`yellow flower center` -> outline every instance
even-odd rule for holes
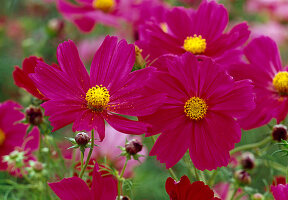
[[[5,134],[1,128],[0,131],[0,145],[1,147],[4,143],[6,137]]]
[[[273,79],[273,84],[275,88],[279,93],[279,94],[284,96],[287,95],[288,95],[288,72],[285,71],[284,73],[283,71],[278,73],[277,73]]]
[[[114,9],[115,4],[115,0],[94,0],[93,3],[93,7],[96,9],[102,10],[104,12],[108,12],[112,11],[113,7]]]
[[[200,54],[205,52],[206,46],[206,40],[202,38],[202,36],[201,35],[197,36],[195,33],[194,36],[189,36],[184,40],[184,44],[183,47],[185,50],[194,54]]]
[[[167,33],[168,31],[168,27],[166,23],[160,23],[160,26],[163,31],[163,32]]]
[[[85,100],[87,101],[87,107],[95,111],[103,111],[107,106],[109,102],[110,98],[109,92],[106,87],[105,87],[101,85],[100,86],[96,85],[96,86],[91,88],[87,91]]]
[[[192,97],[186,102],[184,107],[184,111],[187,117],[194,120],[200,120],[204,118],[207,112],[208,107],[205,101],[205,100],[202,99],[198,97]]]

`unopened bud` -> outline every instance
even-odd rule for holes
[[[244,170],[239,170],[235,172],[234,176],[239,183],[243,184],[247,185],[245,184],[250,184],[251,182],[251,178],[248,172]]]
[[[245,169],[253,169],[255,166],[255,158],[253,154],[249,152],[246,152],[242,154],[240,164],[241,162],[242,167]]]
[[[123,196],[121,200],[130,200],[129,197],[125,196],[124,197]]]
[[[56,18],[52,19],[48,22],[48,29],[53,32],[53,33],[57,35],[61,34],[62,30],[63,32],[64,26],[64,21]]]
[[[273,140],[281,142],[282,138],[284,140],[287,140],[288,137],[287,132],[287,128],[286,126],[282,124],[277,124],[279,125],[275,125],[273,128],[272,134]]]
[[[263,195],[259,193],[255,193],[252,197],[252,200],[264,200],[264,196]]]
[[[41,108],[32,106],[31,106],[27,108],[25,112],[26,114],[26,118],[29,123],[36,126],[42,123],[43,121],[43,114],[41,110]]]
[[[132,140],[125,144],[125,148],[126,152],[130,154],[130,155],[134,155],[141,151],[143,147],[142,143],[136,139],[132,139]]]
[[[34,171],[39,172],[41,172],[43,169],[43,164],[40,162],[36,161],[33,166]]]
[[[81,146],[85,146],[90,140],[90,138],[87,133],[83,132],[79,132],[75,137],[75,140],[77,144]]]
[[[142,49],[140,49],[136,44],[135,47],[135,57],[136,55],[135,62],[135,66],[139,68],[144,68],[145,66],[145,61],[142,56]]]

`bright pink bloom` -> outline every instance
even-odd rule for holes
[[[271,186],[271,190],[275,199],[276,200],[287,200],[288,198],[288,184],[284,185],[283,184],[279,184],[276,186]]]
[[[253,40],[244,50],[244,53],[250,64],[241,64],[233,65],[230,70],[230,74],[235,78],[239,80],[244,79],[251,79],[255,85],[254,90],[256,94],[256,108],[252,111],[244,118],[240,120],[241,127],[245,129],[252,129],[267,124],[272,118],[276,118],[278,123],[285,119],[288,112],[288,87],[287,83],[288,77],[287,67],[282,67],[280,56],[276,43],[268,37],[263,36]]]
[[[66,0],[57,0],[57,5],[58,9],[66,18],[74,23],[81,31],[88,32],[92,30],[95,24],[100,23],[111,26],[120,26],[119,20],[131,20],[130,18],[132,17],[130,12],[134,1],[132,0],[76,0],[77,4],[73,4]]]
[[[42,58],[38,58],[34,56],[30,56],[29,58],[25,58],[22,64],[22,69],[17,66],[15,66],[15,70],[13,72],[13,76],[15,84],[19,87],[23,88],[28,92],[34,96],[40,99],[45,100],[45,97],[39,91],[36,87],[34,83],[30,78],[28,75],[31,73],[34,73],[35,68],[38,61],[43,61],[43,59]]]
[[[101,141],[105,136],[105,126],[104,119],[114,128],[121,132],[129,134],[142,134],[147,131],[148,124],[131,120],[115,114],[116,113],[124,115],[139,116],[147,115],[153,113],[163,101],[163,94],[150,95],[148,94],[140,94],[146,82],[149,78],[151,72],[155,71],[153,67],[131,72],[135,59],[135,47],[123,40],[118,42],[116,37],[107,36],[95,55],[90,70],[90,77],[81,61],[75,44],[71,41],[60,44],[57,51],[58,61],[62,71],[50,67],[43,63],[39,63],[35,69],[36,73],[31,76],[37,87],[49,100],[41,105],[45,110],[45,114],[50,117],[51,124],[54,128],[53,131],[61,128],[69,124],[73,123],[73,131],[80,131],[84,130],[89,131],[95,128]]]
[[[0,104],[0,170],[7,170],[8,168],[7,162],[3,162],[3,156],[9,155],[13,151],[16,149],[19,151],[25,151],[26,162],[31,159],[34,159],[32,152],[38,149],[39,143],[39,137],[40,137],[38,128],[35,127],[27,137],[25,137],[27,127],[29,126],[18,122],[24,119],[24,114],[19,111],[22,107],[15,102],[11,101],[7,101]],[[13,166],[9,166],[9,171],[13,172]]]
[[[200,200],[198,199],[205,200],[220,200],[219,198],[215,197],[214,196],[214,192],[209,187],[209,186],[204,184],[203,182],[199,181],[193,182],[191,185],[189,178],[185,175],[183,176],[182,176],[179,182],[176,182],[175,180],[170,177],[166,180],[165,188],[170,198],[170,200]]]
[[[166,25],[166,29],[158,23],[152,21],[141,27],[139,31],[140,39],[136,44],[143,50],[144,57],[149,56],[149,60],[151,61],[164,54],[173,54],[180,55],[188,51],[196,55],[203,57],[207,56],[213,58],[216,62],[226,64],[238,62],[243,52],[238,48],[245,43],[249,36],[250,32],[246,23],[237,24],[229,33],[223,33],[228,23],[228,13],[225,7],[213,1],[209,2],[204,1],[197,11],[180,7],[176,7],[166,14],[164,24]]]
[[[166,163],[168,169],[177,163],[189,149],[191,159],[196,167],[201,170],[207,169],[210,170],[227,165],[229,161],[229,151],[234,148],[234,144],[240,141],[241,137],[241,130],[236,120],[240,118],[255,107],[254,106],[251,82],[247,80],[239,81],[235,81],[221,69],[219,65],[207,58],[200,61],[192,54],[187,52],[181,56],[173,57],[167,57],[166,62],[162,59],[164,65],[168,68],[168,72],[156,72],[154,78],[150,80],[151,86],[151,91],[164,92],[168,95],[164,103],[154,114],[140,118],[140,119],[153,125],[152,129],[148,132],[147,136],[154,135],[162,131],[150,153],[151,156],[156,155],[158,160],[162,163]]]
[[[85,182],[81,179],[77,177],[65,178],[59,182],[49,183],[48,184],[50,187],[61,200],[115,200],[117,195],[117,181],[111,176],[106,176],[102,177],[98,167],[97,162],[94,167],[92,181],[92,185],[90,189]]]

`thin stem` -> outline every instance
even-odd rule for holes
[[[235,197],[237,193],[238,189],[238,187],[236,187],[233,192],[232,197],[231,195],[231,200],[233,200]]]
[[[122,182],[123,182],[122,178],[126,169],[128,161],[130,160],[126,157],[125,163],[120,174],[120,177],[118,179],[118,200],[120,200],[121,195],[122,191],[121,193],[122,189]]]
[[[214,184],[214,182],[218,172],[218,170],[214,170],[213,174],[211,175],[208,181],[208,184],[211,188]]]
[[[81,151],[81,172],[83,168],[84,158],[84,151]]]
[[[200,181],[200,177],[199,176],[198,171],[194,165],[194,171],[196,180],[199,181]]]
[[[231,155],[236,153],[242,151],[253,149],[264,145],[268,143],[273,139],[269,136],[270,137],[267,137],[261,141],[256,143],[249,144],[238,147],[230,151],[230,153]]]
[[[202,181],[206,184],[207,184],[207,183],[204,172],[200,170],[199,169],[199,173]]]
[[[85,170],[87,167],[91,156],[93,151],[94,145],[94,129],[92,129],[91,134],[91,143],[90,150],[89,152],[84,166],[81,170],[79,177],[82,178],[83,174],[84,174]]]
[[[128,161],[128,160],[126,157],[125,163],[122,170],[120,176],[120,180],[122,178],[126,169]]]

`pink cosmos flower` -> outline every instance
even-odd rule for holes
[[[156,72],[154,78],[150,80],[151,87],[151,91],[165,92],[168,96],[163,105],[152,115],[141,117],[140,119],[153,125],[152,129],[148,132],[147,136],[154,135],[162,131],[150,153],[151,156],[156,155],[158,160],[162,163],[166,163],[168,169],[177,163],[189,149],[191,159],[196,167],[201,170],[207,169],[210,170],[227,165],[229,161],[229,151],[234,148],[234,144],[240,141],[241,137],[241,130],[236,120],[240,118],[255,107],[254,106],[251,82],[247,80],[239,81],[235,81],[220,68],[220,66],[208,58],[198,62],[196,57],[192,54],[188,52],[180,56],[174,57],[167,57],[166,63],[161,63],[168,67],[168,72]]]
[[[284,185],[283,184],[279,184],[276,186],[271,186],[271,190],[275,199],[276,200],[284,200],[288,199],[288,184]]]
[[[70,3],[68,0],[57,0],[57,5],[58,9],[67,19],[71,21],[82,31],[87,32],[91,31],[96,23],[100,23],[111,26],[116,26],[116,27],[120,25],[119,21],[120,19],[131,20],[131,13],[128,11],[132,8],[133,0],[76,0],[77,4]]]
[[[223,5],[218,4],[214,1],[210,2],[204,1],[196,11],[192,9],[187,9],[180,7],[176,7],[166,14],[165,18],[166,30],[161,25],[152,21],[141,27],[139,31],[140,39],[136,44],[143,50],[144,57],[149,56],[150,62],[162,55],[171,53],[172,54],[180,55],[186,52],[190,52],[196,55],[203,57],[207,56],[212,58],[219,63],[226,64],[238,62],[242,53],[239,47],[245,43],[249,36],[250,32],[246,23],[242,23],[235,26],[227,33],[223,33],[228,23],[228,13],[226,9]]]
[[[96,53],[92,62],[89,76],[84,66],[79,57],[77,49],[75,45],[72,41],[65,42],[59,45],[57,52],[58,62],[62,71],[48,66],[42,62],[38,64],[35,70],[36,73],[30,75],[38,88],[49,100],[41,105],[45,110],[45,114],[48,116],[54,131],[74,122],[72,130],[84,130],[89,131],[95,128],[101,141],[105,136],[105,126],[104,119],[114,128],[121,132],[131,134],[142,134],[147,131],[148,124],[128,119],[115,114],[138,116],[147,115],[153,113],[163,101],[165,95],[161,94],[150,95],[140,93],[149,77],[154,70],[153,68],[149,68],[131,72],[135,59],[135,47],[123,40],[118,42],[116,37],[107,36]]]
[[[0,104],[0,170],[9,170],[10,172],[14,172],[13,165],[8,166],[7,163],[3,161],[3,156],[8,155],[15,150],[19,152],[24,152],[26,159],[23,161],[27,162],[32,159],[34,159],[32,152],[38,149],[39,143],[39,137],[40,137],[38,128],[34,127],[27,137],[25,137],[28,126],[19,122],[21,120],[25,118],[24,114],[19,111],[22,107],[15,102],[11,101],[7,101]]]
[[[117,181],[111,176],[106,176],[102,177],[98,167],[97,162],[94,167],[92,181],[92,185],[90,189],[85,182],[81,179],[77,177],[65,178],[59,182],[49,183],[48,184],[50,187],[61,200],[98,200],[115,200],[117,195]]]
[[[231,66],[230,73],[234,78],[239,80],[244,79],[251,79],[255,85],[254,90],[256,94],[256,108],[249,113],[246,117],[240,120],[241,127],[245,129],[252,129],[267,124],[272,118],[276,118],[278,124],[285,119],[288,112],[288,97],[287,99],[288,91],[288,76],[287,67],[282,67],[280,56],[276,43],[268,37],[263,36],[252,40],[248,46],[244,49],[244,53],[250,64],[239,64]]]
[[[194,182],[191,185],[189,178],[185,175],[186,176],[182,176],[179,182],[177,182],[170,177],[166,180],[165,188],[170,198],[170,200],[200,200],[198,199],[205,200],[220,200],[219,198],[215,197],[214,196],[214,191],[210,189],[208,185],[205,185],[202,181],[198,181]]]

